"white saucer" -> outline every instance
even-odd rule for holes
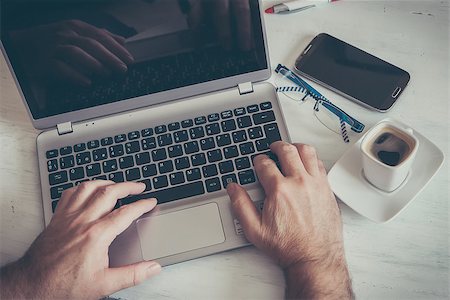
[[[418,132],[414,130],[414,134],[419,140],[419,146],[417,154],[411,170],[408,176],[399,188],[390,193],[380,190],[373,186],[364,178],[360,148],[363,137],[350,148],[336,163],[329,172],[328,177],[332,190],[338,198],[358,213],[378,223],[383,223],[389,221],[399,214],[422,190],[429,182],[441,166],[444,160],[444,154],[438,147]],[[410,126],[405,125],[406,128]]]

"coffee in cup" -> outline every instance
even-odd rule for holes
[[[419,142],[417,138],[413,135],[413,130],[409,128],[405,129],[400,125],[391,120],[380,122],[367,133],[361,144],[361,148],[363,164],[363,172],[367,180],[376,187],[384,191],[390,192],[398,188],[406,178],[410,170],[418,148]]]

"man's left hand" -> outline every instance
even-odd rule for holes
[[[145,188],[144,184],[128,182],[115,184],[110,181],[97,180],[83,183],[76,187],[66,190],[61,197],[56,211],[49,225],[34,242],[23,258],[16,262],[1,269],[0,281],[2,288],[0,298],[60,298],[73,299],[88,298],[97,299],[125,288],[133,286],[160,272],[161,267],[157,262],[147,261],[117,268],[109,268],[108,249],[113,240],[141,215],[152,210],[157,203],[155,199],[143,200],[113,210],[118,199],[143,192]]]

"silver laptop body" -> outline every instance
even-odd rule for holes
[[[13,18],[2,18],[2,49],[35,127],[43,130],[36,140],[40,172],[44,216],[46,226],[50,222],[59,197],[63,190],[84,180],[105,179],[115,180],[120,172],[123,180],[146,181],[148,188],[141,197],[118,200],[118,206],[149,197],[158,197],[159,204],[154,211],[141,217],[113,242],[110,248],[110,262],[113,267],[144,260],[157,259],[163,266],[243,246],[248,244],[239,223],[232,214],[225,186],[232,181],[242,184],[249,192],[257,207],[261,208],[264,195],[258,183],[251,161],[253,156],[259,153],[268,153],[268,143],[280,139],[290,141],[275,91],[270,83],[257,83],[266,79],[271,75],[260,2],[250,0],[248,13],[251,18],[252,48],[241,53],[250,54],[249,63],[238,62],[247,69],[228,74],[226,68],[220,69],[220,76],[208,69],[209,79],[189,82],[190,76],[178,85],[110,102],[103,92],[101,103],[90,96],[69,93],[69,101],[46,106],[35,99],[42,97],[44,104],[53,92],[39,93],[38,85],[29,74],[12,37],[26,28],[26,24],[7,23]],[[100,1],[101,17],[121,29],[125,23],[127,28],[136,28],[128,23],[137,18],[131,7],[137,7],[140,11],[150,7],[160,15],[166,13],[160,24],[143,26],[126,40],[125,45],[130,44],[129,51],[139,58],[139,62],[157,64],[162,60],[172,62],[198,50],[188,26],[184,24],[162,26],[167,19],[186,17],[189,7],[185,8],[185,1],[112,1],[113,5]],[[218,58],[218,67],[225,58],[232,62],[241,59],[240,50],[227,50]],[[52,1],[28,1],[56,14],[61,10],[49,6]],[[2,14],[21,13],[16,6],[5,1]],[[202,44],[206,52],[220,47],[213,39]],[[144,88],[153,88],[156,83],[143,80]],[[145,47],[160,48],[161,51],[145,51]],[[178,71],[170,70],[171,78],[176,79]],[[192,66],[200,65],[201,61],[193,61]],[[235,51],[231,59],[225,57]],[[198,149],[189,148],[197,143]],[[27,1],[20,1],[21,5],[27,5]],[[65,92],[58,82],[58,89]],[[239,41],[233,47],[239,48]]]

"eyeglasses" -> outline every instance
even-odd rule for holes
[[[292,99],[301,103],[305,102],[308,96],[314,99],[316,102],[314,106],[314,114],[319,121],[327,128],[336,133],[341,135],[343,139],[347,144],[350,140],[346,127],[347,123],[353,132],[361,133],[364,129],[365,125],[360,122],[345,112],[326,98],[297,75],[283,65],[279,64],[275,70],[275,72],[281,75],[275,82],[277,92],[280,92]]]

